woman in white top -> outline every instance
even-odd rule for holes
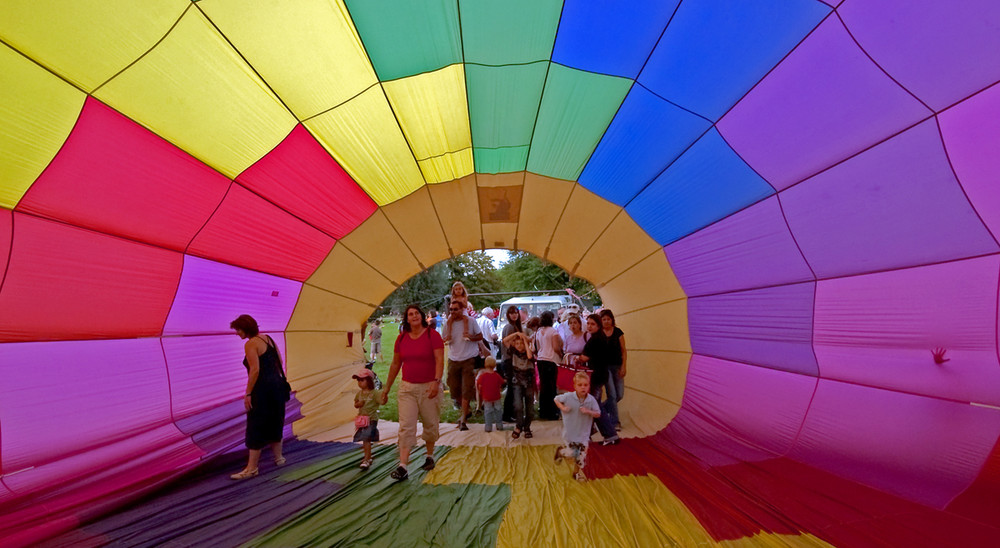
[[[561,362],[562,356],[562,340],[553,327],[554,314],[550,311],[541,313],[539,329],[534,333],[533,338],[536,349],[537,364],[539,379],[539,418],[543,420],[559,420],[559,412],[554,402],[556,394],[557,374],[557,363]]]

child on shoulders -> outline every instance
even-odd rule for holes
[[[562,413],[564,445],[556,449],[555,462],[560,463],[563,458],[574,458],[574,478],[580,481],[585,481],[586,477],[583,473],[593,420],[601,416],[600,408],[596,399],[590,393],[590,379],[586,372],[576,372],[573,378],[574,386],[574,391],[559,395],[554,398],[555,403]]]
[[[469,306],[468,293],[462,281],[455,281],[450,292],[451,302],[460,304],[463,313],[460,321],[463,321],[463,338],[469,337],[469,322],[472,321],[467,311]],[[445,328],[446,337],[443,339],[446,344],[450,342],[451,336],[451,326],[452,320],[449,314]]]
[[[372,454],[372,442],[379,442],[379,432],[377,428],[378,416],[378,409],[381,404],[383,390],[375,390],[375,377],[374,372],[366,368],[361,368],[351,377],[358,382],[360,390],[355,396],[354,405],[359,411],[355,419],[356,431],[353,438],[353,442],[362,442],[363,446],[364,457],[360,464],[362,470],[368,470],[373,463]]]

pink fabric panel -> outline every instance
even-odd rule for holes
[[[717,453],[711,465],[733,464],[742,460],[755,461],[782,455],[791,449],[805,416],[816,384],[816,378],[718,359],[694,355],[690,362],[681,414],[671,423],[671,428],[678,428]],[[713,459],[706,454],[698,457]]]
[[[1000,411],[958,403],[820,379],[819,385],[797,445],[788,456],[799,461],[922,504],[941,509],[973,482],[1000,434]]]
[[[300,281],[307,279],[325,258],[334,245],[335,240],[239,185],[233,185],[222,204],[188,248],[188,253],[231,264]]]
[[[166,317],[181,273],[182,254],[26,215],[14,213],[14,238],[9,266],[0,297],[0,341],[28,341],[32,340],[116,338],[159,335]]]
[[[105,233],[123,236],[180,251],[184,249],[220,203],[231,183],[228,179],[176,147],[91,97],[88,97],[76,126],[60,151],[18,204],[17,210],[57,219]]]
[[[131,339],[127,340],[75,341],[35,343],[12,343],[0,345],[0,371],[4,380],[0,385],[0,420],[3,424],[3,466],[6,474],[30,467],[36,467],[142,434],[171,421],[166,365],[157,339]]]
[[[268,200],[333,237],[338,239],[346,235],[372,214],[377,207],[373,200],[367,195],[303,126],[297,125],[281,144],[237,177],[238,182]]]
[[[1000,259],[995,256],[819,282],[817,291],[814,344],[822,377],[944,398],[1000,405],[1000,366],[996,353],[997,289]],[[934,363],[931,352],[934,347],[945,347],[950,361],[940,365]]]
[[[813,280],[813,276],[797,247],[786,225],[777,197],[771,197],[665,247],[667,258],[686,294],[693,296],[748,289]]]
[[[1000,49],[1000,34],[997,30],[1000,19],[1000,4],[994,0],[973,0],[926,2],[915,2],[911,0],[852,0],[844,3],[838,11],[845,23],[861,46],[888,74],[934,109],[939,110],[995,82],[1000,70],[1000,56],[992,54]]]
[[[282,278],[190,256],[184,256],[184,267],[177,293],[164,328],[164,335],[207,333],[233,333],[228,324],[240,314],[249,314],[255,318],[262,330],[283,331],[287,325],[299,295],[302,284]]]
[[[883,73],[856,45],[836,15],[829,17],[768,75],[718,123],[719,130],[736,152],[774,187],[780,191],[928,116],[931,112]]]
[[[1000,235],[1000,185],[996,184],[1000,177],[1000,129],[1000,85],[996,85],[941,113],[938,118],[946,149],[953,168],[966,194],[982,219],[994,235]]]

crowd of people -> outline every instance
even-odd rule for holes
[[[473,401],[484,416],[484,432],[505,431],[504,423],[513,423],[511,439],[531,438],[536,401],[539,420],[562,420],[563,445],[556,450],[555,460],[573,459],[575,478],[582,480],[587,448],[596,429],[606,446],[617,444],[621,427],[618,406],[624,395],[624,381],[627,371],[627,350],[623,331],[617,327],[613,311],[605,309],[588,314],[576,305],[530,317],[514,306],[506,308],[502,332],[496,332],[498,318],[490,307],[477,313],[472,309],[465,286],[460,281],[453,284],[444,318],[415,304],[405,308],[387,377],[380,389],[376,387],[376,377],[370,368],[361,368],[352,376],[358,382],[354,441],[363,444],[362,470],[372,466],[371,443],[379,441],[378,408],[387,403],[391,388],[397,383],[399,464],[390,475],[395,480],[407,479],[410,453],[416,443],[417,421],[423,425],[422,436],[426,446],[423,470],[432,470],[435,466],[433,454],[441,419],[442,382],[459,410],[458,430],[467,432]],[[260,337],[255,320],[244,314],[230,325],[247,342],[245,348],[248,377],[245,405],[248,412],[246,444],[250,451],[247,466],[232,479],[255,477],[262,448],[271,445],[276,465],[284,464],[280,445],[288,387],[273,340]],[[381,321],[372,324],[370,357],[373,362],[381,353]],[[572,375],[572,389],[558,395],[559,369]]]

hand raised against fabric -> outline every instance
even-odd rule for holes
[[[950,358],[945,358],[946,349],[939,347],[932,350],[933,359],[936,364],[940,365],[950,360]]]

